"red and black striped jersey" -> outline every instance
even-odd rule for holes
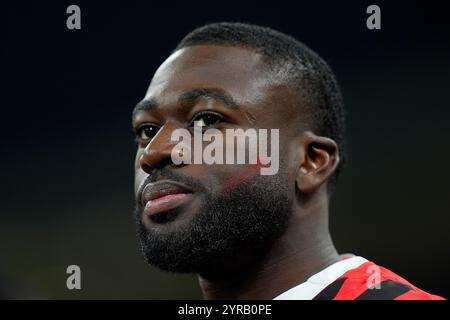
[[[283,293],[275,298],[277,300],[446,300],[442,297],[425,292],[391,271],[361,257],[355,256],[341,260],[335,263],[311,277],[305,282]]]

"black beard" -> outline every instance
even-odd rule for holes
[[[197,273],[209,278],[215,278],[230,272],[241,272],[246,268],[251,268],[263,257],[271,243],[286,229],[291,212],[291,202],[289,198],[288,179],[279,172],[276,176],[258,176],[241,184],[233,190],[226,194],[215,194],[190,179],[170,173],[170,177],[189,186],[195,186],[197,191],[202,191],[203,197],[203,205],[188,224],[168,233],[163,233],[146,229],[141,220],[142,208],[138,206],[135,213],[138,229],[137,233],[140,240],[142,251],[145,259],[148,263],[166,271],[182,273]],[[168,222],[176,217],[178,213],[176,209],[161,216]]]

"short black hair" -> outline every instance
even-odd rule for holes
[[[331,190],[335,185],[346,161],[345,124],[345,111],[341,92],[331,68],[321,57],[305,45],[292,37],[270,28],[250,24],[234,22],[222,22],[209,24],[195,29],[183,38],[177,46],[174,51],[187,47],[197,45],[229,45],[250,48],[262,54],[268,66],[282,81],[295,90],[305,99],[308,109],[309,119],[308,123],[316,134],[331,138],[337,143],[341,160],[334,174],[330,179],[329,186]]]

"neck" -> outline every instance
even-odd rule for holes
[[[307,205],[309,214],[293,214],[286,230],[279,238],[272,243],[267,253],[251,270],[244,272],[229,273],[228,279],[212,280],[199,275],[199,283],[205,299],[271,299],[293,287],[305,281],[312,275],[339,260],[338,254],[332,242],[328,229],[328,208],[318,203]]]

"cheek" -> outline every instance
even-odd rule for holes
[[[148,174],[143,171],[140,166],[140,162],[139,160],[143,151],[139,150],[138,151],[135,158],[135,170],[134,189],[136,195],[139,189],[139,188],[146,178],[147,178]]]
[[[261,170],[262,164],[261,166],[262,159],[258,159],[257,164],[241,165],[235,165],[233,170],[229,170],[231,174],[228,175],[223,181],[221,188],[221,193],[228,193],[232,191],[238,187],[242,184],[254,179],[261,175]]]
[[[181,169],[182,173],[193,178],[198,179],[209,192],[215,194],[229,193],[243,183],[254,178],[260,174],[259,165],[240,165],[226,164],[220,165],[214,164],[216,165],[190,165]]]
[[[142,155],[144,150],[143,148],[139,148],[136,153],[134,164],[136,172],[140,167],[140,159]]]
[[[140,169],[136,169],[135,172],[134,189],[136,196],[140,187],[147,177],[149,175],[144,172],[144,171]]]

